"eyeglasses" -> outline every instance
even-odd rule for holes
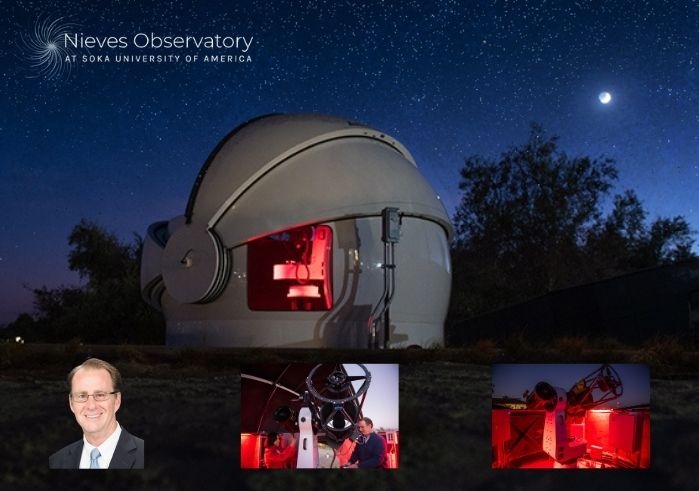
[[[93,394],[89,394],[85,392],[75,393],[71,393],[70,397],[74,402],[79,403],[86,403],[91,395],[94,401],[98,402],[102,402],[107,400],[109,396],[121,392],[119,391],[107,392],[103,392],[94,392]]]

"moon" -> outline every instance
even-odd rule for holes
[[[612,95],[608,92],[606,91],[602,91],[598,96],[599,101],[603,104],[606,105],[610,103],[612,99]]]

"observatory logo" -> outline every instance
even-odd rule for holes
[[[47,19],[37,21],[31,34],[21,36],[21,49],[29,64],[30,71],[29,78],[43,78],[51,80],[59,79],[69,76],[73,66],[70,62],[66,61],[77,53],[65,44],[65,37],[80,26],[66,21],[62,18],[51,21]]]
[[[20,48],[29,68],[28,77],[55,80],[67,78],[78,65],[112,64],[149,64],[178,63],[193,64],[206,63],[243,65],[252,63],[255,39],[252,35],[230,34],[186,35],[158,32],[154,29],[125,34],[103,34],[86,33],[79,24],[59,18],[55,20],[37,20],[31,33],[21,36]]]

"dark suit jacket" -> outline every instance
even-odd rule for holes
[[[358,462],[358,468],[383,468],[386,462],[386,443],[383,437],[376,433],[371,432],[367,442],[363,444],[357,444],[354,449],[348,461],[351,464]]]
[[[123,428],[108,469],[144,469],[144,441],[141,439],[130,434]],[[78,469],[84,443],[82,439],[69,445],[58,451],[49,457],[49,469]]]

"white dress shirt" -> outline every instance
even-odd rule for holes
[[[115,430],[102,444],[97,447],[90,444],[84,436],[83,437],[84,443],[79,466],[80,469],[90,469],[90,453],[94,448],[98,448],[100,455],[97,461],[99,469],[108,469],[116,448],[122,430],[118,422]]]

